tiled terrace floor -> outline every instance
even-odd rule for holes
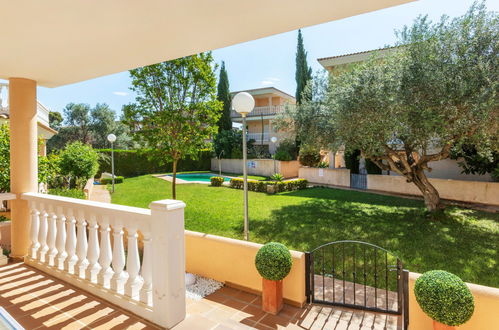
[[[154,325],[140,318],[85,292],[21,263],[17,263],[0,267],[0,305],[26,329],[159,329]],[[220,290],[200,301],[187,300],[187,318],[173,329],[177,330],[214,329],[220,330],[227,329],[397,329],[398,318],[379,314],[320,306],[308,306],[304,308],[298,308],[286,305],[279,315],[275,316],[262,312],[260,306],[261,301],[259,296],[227,287]]]

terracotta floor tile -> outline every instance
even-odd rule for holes
[[[231,312],[235,313],[244,309],[248,304],[248,303],[228,298],[219,308],[218,306],[218,308]]]
[[[290,319],[288,318],[283,317],[279,315],[266,314],[259,322],[259,324],[262,324],[271,328],[276,329],[279,327],[284,328],[290,324]]]
[[[237,293],[233,298],[244,302],[251,303],[257,299],[258,297],[257,295],[241,291]]]
[[[50,285],[55,282],[49,279],[45,279],[45,280],[34,283],[29,285],[18,287],[17,289],[13,289],[0,295],[5,298],[10,298],[19,295],[29,293],[37,289]]]
[[[232,297],[233,297],[238,293],[241,291],[239,290],[231,287],[225,286],[216,291],[218,292],[225,295]]]

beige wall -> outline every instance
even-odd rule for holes
[[[253,175],[270,176],[277,172],[282,174],[286,178],[298,177],[299,161],[275,161],[272,159],[251,159],[250,161],[254,161],[257,167],[253,168],[248,168],[248,174]],[[220,161],[222,169],[222,172],[233,173],[239,174],[243,172],[243,163],[242,159],[221,159]],[[218,159],[214,158],[211,161],[211,170],[218,172],[219,170],[219,163]],[[275,165],[275,171],[273,170]]]
[[[256,120],[254,121],[247,121],[248,133],[261,133],[263,128],[265,127],[262,127],[262,121],[260,120]],[[269,131],[267,132],[270,132],[270,120],[266,119],[264,119],[263,122],[263,126],[267,125],[269,125]],[[258,141],[254,144],[257,144],[261,141]]]
[[[497,205],[499,205],[499,183],[495,182],[485,182],[471,181],[451,180],[431,178],[430,181],[438,191],[441,198],[469,202]],[[404,177],[392,175],[368,175],[367,183],[368,189],[413,195],[421,195],[419,189],[412,183],[407,183]]]
[[[257,252],[262,245],[255,243],[195,232],[185,231],[186,257],[186,271],[192,273],[197,274],[223,282],[229,285],[233,285],[253,291],[261,292],[261,288],[262,278],[258,273],[254,265],[254,260]],[[284,298],[289,303],[300,306],[306,301],[305,292],[305,255],[303,252],[291,251],[293,261],[293,265],[290,273],[284,280]]]
[[[307,167],[299,167],[299,177],[308,180],[310,183],[325,184],[350,187],[350,169],[333,169],[323,168],[323,169]]]
[[[475,302],[475,310],[473,316],[468,322],[461,326],[457,327],[458,330],[499,329],[498,323],[499,299],[499,289],[490,287],[467,283],[467,285],[473,294]],[[414,286],[416,279],[422,274],[410,273],[409,278],[409,328],[412,330],[421,330],[432,329],[432,320],[422,311],[417,302],[414,295]]]

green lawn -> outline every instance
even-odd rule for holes
[[[439,221],[431,221],[426,217],[423,202],[414,200],[354,191],[324,188],[313,188],[300,191],[269,195],[263,193],[249,192],[250,210],[250,236],[252,241],[263,243],[271,241],[278,241],[293,249],[307,251],[327,242],[348,239],[366,241],[383,247],[400,257],[407,269],[416,272],[422,272],[433,269],[443,269],[457,274],[466,281],[499,288],[498,264],[499,226],[499,214],[489,213],[449,206]],[[177,197],[187,203],[185,218],[186,229],[196,231],[242,239],[243,219],[243,191],[224,187],[212,187],[200,184],[177,185]],[[116,185],[116,191],[112,198],[113,203],[142,207],[146,207],[152,201],[171,197],[171,184],[166,181],[148,175],[128,179],[122,184]]]

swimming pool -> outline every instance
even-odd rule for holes
[[[177,174],[177,178],[182,180],[189,181],[193,181],[210,182],[210,178],[214,176],[219,176],[218,174],[210,173],[188,173],[184,174]],[[223,176],[221,176],[225,178],[225,181],[229,181],[230,179],[229,177]]]

